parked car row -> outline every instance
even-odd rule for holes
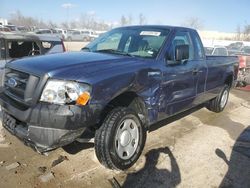
[[[1,25],[0,26],[0,33],[2,31],[7,32],[11,32],[11,31],[8,27]]]
[[[85,30],[68,30],[67,40],[70,41],[83,41],[87,42],[88,41],[92,41],[99,36],[93,31]]]
[[[95,31],[87,29],[73,29],[67,30],[59,28],[49,29],[48,28],[40,29],[28,28],[24,26],[8,25],[0,25],[0,31],[8,32],[25,33],[31,33],[43,35],[50,35],[58,37],[65,41],[83,41],[87,42],[88,41],[92,41],[99,36],[99,34],[104,33],[104,32],[100,31],[98,35]]]
[[[40,29],[35,32],[37,34],[43,34],[57,36],[66,41],[83,41],[88,42],[86,41],[91,41],[98,37],[98,36],[94,31],[90,30],[75,29],[69,30],[59,29],[55,28],[57,29]]]

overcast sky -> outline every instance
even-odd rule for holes
[[[64,21],[77,20],[84,14],[88,13],[96,16],[97,19],[102,20],[108,23],[116,23],[120,21],[121,15],[127,16],[131,15],[134,21],[134,24],[138,23],[138,16],[141,12],[147,19],[147,23],[152,24],[181,25],[189,18],[195,17],[199,18],[202,22],[205,30],[214,30],[226,32],[235,32],[238,24],[242,27],[247,24],[250,24],[250,0],[169,0],[125,0],[121,1],[117,0],[68,0],[64,1],[60,0],[42,0],[38,1],[34,0],[0,0],[0,17],[10,19],[10,15],[14,13],[18,10],[25,16],[29,16],[47,21],[51,20],[52,22],[60,23]]]

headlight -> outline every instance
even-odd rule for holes
[[[51,103],[60,104],[68,104],[74,102],[77,104],[82,105],[86,105],[90,98],[91,87],[87,84],[83,84],[71,81],[50,80],[49,80],[46,85],[41,96],[40,101]]]

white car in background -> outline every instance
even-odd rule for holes
[[[67,37],[67,31],[62,29],[38,29],[35,33],[35,34],[44,35],[49,35],[53,36],[58,37],[63,40],[65,40]]]
[[[87,40],[85,41],[92,41],[98,37],[99,36],[95,31],[89,30],[82,30],[81,33],[85,35]]]
[[[67,38],[67,30],[57,28],[53,30],[57,31],[57,33],[61,35],[63,40],[66,40]]]
[[[212,47],[204,47],[204,48],[206,55],[219,56],[227,56],[229,55],[228,52],[227,48],[223,46],[216,46]]]
[[[86,37],[85,35],[80,32],[82,31],[77,30],[73,29],[75,30],[68,30],[67,33],[67,41],[85,41],[85,37]]]
[[[73,30],[68,30],[67,36],[67,40],[70,41],[82,41],[86,42],[91,41],[98,37],[98,36],[95,32],[91,30],[77,29],[71,29]]]

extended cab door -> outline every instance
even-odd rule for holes
[[[199,60],[197,60],[195,53],[196,48],[193,40],[191,31],[187,30],[178,30],[173,38],[169,49],[167,53],[166,62],[166,67],[163,76],[164,78],[163,85],[166,95],[166,100],[165,98],[166,106],[165,113],[169,116],[177,113],[189,108],[193,107],[195,104],[195,100],[198,93],[204,90],[204,85],[205,79],[203,78],[200,80],[200,74],[203,74],[203,66]],[[175,57],[176,53],[175,49],[179,46],[184,46],[188,45],[189,57],[188,59],[180,61],[176,61]],[[198,89],[202,85],[203,89]]]
[[[206,101],[208,101],[207,100],[204,93],[205,93],[206,89],[206,83],[208,71],[208,67],[206,61],[205,51],[204,50],[203,45],[199,36],[197,32],[193,30],[192,35],[193,42],[194,48],[194,59],[193,61],[196,66],[194,70],[193,68],[193,74],[196,78],[196,84],[197,88],[196,93],[196,98],[194,102],[196,104],[200,104]]]

